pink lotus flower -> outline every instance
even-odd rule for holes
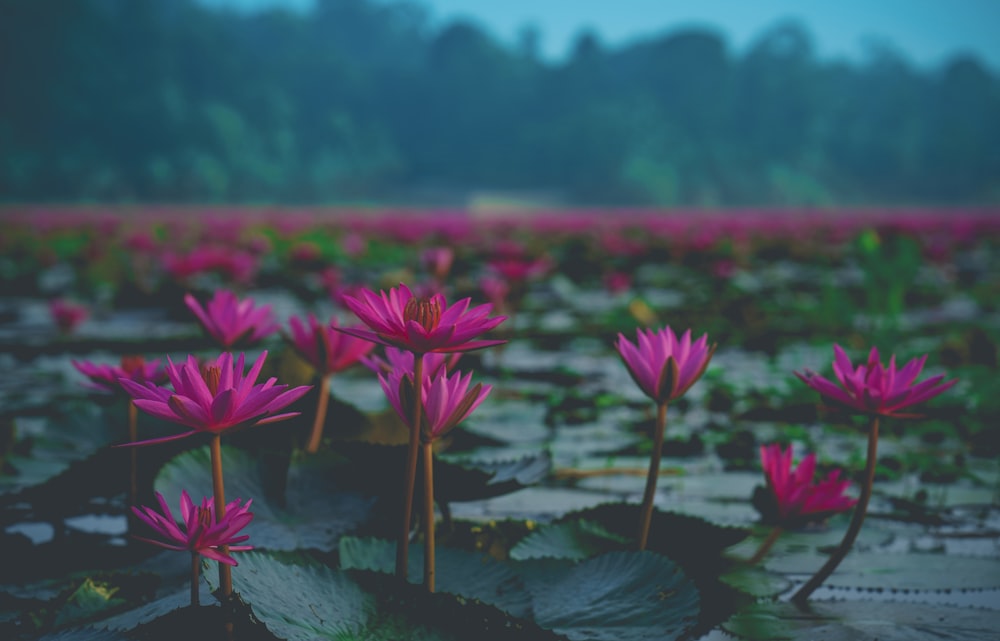
[[[179,527],[169,507],[161,494],[157,491],[156,496],[160,506],[160,512],[145,506],[131,508],[135,515],[166,540],[162,541],[138,536],[134,538],[171,550],[190,551],[231,566],[239,565],[225,550],[224,546],[228,546],[228,552],[252,550],[254,546],[238,544],[249,539],[249,535],[238,534],[253,518],[253,513],[249,512],[252,499],[241,506],[239,498],[225,506],[225,515],[216,524],[214,504],[211,498],[205,497],[199,506],[194,505],[186,491],[182,491],[180,504],[183,527]]]
[[[421,262],[435,279],[442,281],[446,278],[452,266],[454,258],[454,251],[449,247],[432,247],[424,250],[421,256]]]
[[[312,365],[315,370],[322,376],[342,371],[352,366],[374,349],[375,344],[369,341],[359,339],[336,330],[337,320],[333,318],[327,326],[321,325],[313,314],[307,316],[308,328],[297,316],[292,316],[289,320],[291,331],[290,341],[296,352]]]
[[[405,284],[378,295],[365,288],[361,293],[364,300],[345,295],[343,301],[370,329],[337,328],[342,332],[383,345],[399,347],[417,353],[469,351],[502,344],[504,340],[471,340],[498,326],[506,317],[485,318],[493,306],[486,304],[469,309],[470,299],[465,298],[448,307],[443,295],[436,294],[428,298],[417,298]]]
[[[118,380],[138,408],[154,416],[189,427],[189,431],[177,435],[136,442],[129,445],[147,445],[180,439],[200,432],[219,434],[254,425],[271,423],[297,416],[298,412],[274,414],[303,396],[312,387],[304,386],[289,389],[288,385],[276,385],[276,379],[271,378],[262,384],[255,383],[268,353],[264,351],[253,364],[248,374],[244,376],[244,354],[240,355],[234,364],[232,354],[225,352],[214,361],[201,368],[194,356],[189,355],[186,362],[178,366],[168,359],[167,374],[173,386],[174,392],[151,383],[139,384],[125,377]]]
[[[866,363],[855,368],[842,348],[835,344],[833,369],[841,387],[812,371],[794,372],[798,378],[820,393],[824,399],[847,410],[869,415],[911,418],[919,415],[900,412],[905,408],[929,400],[957,384],[958,378],[941,384],[944,375],[935,376],[914,385],[914,381],[923,368],[928,355],[913,359],[897,371],[895,356],[891,356],[888,368],[881,363],[877,348],[872,348]]]
[[[637,329],[637,344],[632,344],[619,332],[616,347],[630,374],[643,392],[657,403],[665,403],[681,397],[703,374],[715,350],[715,344],[708,346],[706,334],[692,344],[690,328],[678,339],[668,325],[659,331]]]
[[[90,387],[96,390],[106,392],[119,392],[123,391],[119,381],[123,378],[129,379],[140,384],[148,382],[158,384],[167,380],[166,372],[159,359],[148,362],[140,355],[127,355],[122,357],[120,366],[93,363],[86,361],[77,361],[71,358],[71,362],[75,368],[90,379],[91,383]]]
[[[816,454],[809,454],[793,470],[791,446],[784,450],[777,444],[760,447],[761,462],[766,477],[768,490],[766,494],[755,498],[766,520],[771,520],[784,527],[797,527],[813,521],[822,521],[832,515],[850,510],[858,501],[843,494],[851,483],[847,480],[840,480],[840,470],[834,470],[817,483],[812,484],[816,466]]]
[[[421,387],[422,415],[420,426],[422,441],[430,442],[447,433],[466,418],[478,407],[491,391],[491,386],[478,383],[470,390],[471,372],[464,375],[456,372],[450,378],[446,370],[440,369],[434,376],[425,376]],[[389,401],[402,420],[412,429],[414,397],[412,373],[397,368],[387,375],[379,374],[378,378]]]
[[[83,305],[63,299],[53,299],[49,305],[49,310],[52,318],[61,332],[65,334],[69,334],[81,323],[89,316],[89,310]]]
[[[377,355],[366,356],[361,358],[362,363],[377,374],[381,373],[387,375],[394,370],[400,369],[405,373],[412,375],[414,370],[414,356],[412,352],[407,351],[392,347],[385,347],[385,359]],[[454,368],[461,356],[461,352],[451,353],[429,353],[423,355],[423,373],[428,376],[433,376],[442,368],[449,372]]]
[[[185,303],[198,319],[205,331],[224,349],[230,349],[239,345],[249,347],[278,330],[279,326],[274,320],[270,305],[255,307],[254,299],[250,298],[240,301],[233,292],[226,290],[217,290],[204,309],[190,292],[185,297]]]

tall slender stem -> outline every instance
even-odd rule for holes
[[[191,587],[190,591],[191,605],[196,606],[200,605],[199,594],[200,562],[199,553],[192,551],[191,556]]]
[[[321,442],[329,400],[329,391],[331,374],[321,376],[319,390],[316,412],[309,439],[306,448],[306,453],[314,453],[318,451]]]
[[[129,484],[127,500],[127,506],[130,508],[137,505],[137,464],[138,448],[134,447],[129,448],[130,465],[129,474]],[[127,434],[128,442],[133,444],[137,439],[137,416],[138,412],[133,399],[129,399],[127,410]],[[129,508],[127,512],[129,516],[128,522],[133,523],[136,521],[134,515]]]
[[[658,403],[657,416],[654,437],[654,444],[649,467],[643,500],[640,510],[640,517],[638,539],[638,550],[644,550],[647,543],[651,520],[663,444],[666,422],[667,402]]]
[[[838,547],[823,566],[806,582],[792,598],[792,601],[800,605],[804,604],[814,590],[820,586],[833,572],[850,550],[860,530],[866,515],[867,506],[871,496],[877,460],[877,447],[879,424],[879,416],[873,416],[869,427],[865,479],[858,502],[855,506],[851,521],[843,539]]]
[[[752,557],[745,562],[749,565],[755,565],[763,559],[779,538],[783,531],[782,527],[774,527]]]
[[[425,535],[424,546],[424,571],[423,575],[424,585],[428,592],[435,592],[435,531],[434,508],[433,475],[433,451],[431,442],[422,443],[424,478],[424,531]]]
[[[410,527],[419,443],[421,417],[422,413],[422,398],[423,354],[414,353],[414,412],[410,428],[410,435],[404,479],[403,498],[403,510],[396,555],[396,575],[405,580],[408,572],[408,551]]]
[[[225,515],[225,498],[222,469],[221,448],[221,435],[213,434],[210,445],[214,503],[216,522],[221,522]],[[232,581],[230,565],[218,562],[220,587],[224,601],[228,599],[232,593]],[[219,551],[223,554],[228,554],[228,546],[221,546]]]

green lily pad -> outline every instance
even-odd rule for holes
[[[260,548],[276,550],[315,549],[327,551],[333,549],[343,534],[353,531],[366,521],[371,512],[374,500],[357,492],[345,491],[337,486],[330,476],[329,469],[318,457],[301,456],[293,460],[288,471],[284,505],[279,505],[279,500],[268,498],[257,459],[246,451],[223,446],[222,455],[226,500],[253,499],[254,519],[245,531],[251,537],[248,543]],[[155,481],[155,488],[162,493],[172,509],[179,504],[180,492],[186,489],[194,501],[212,495],[210,456],[207,447],[180,454],[163,467]]]
[[[435,587],[437,591],[477,600],[492,605],[517,617],[528,617],[531,612],[531,599],[521,580],[510,567],[485,555],[468,551],[438,546],[435,551]],[[357,569],[374,571],[388,574],[394,572],[396,543],[382,539],[348,537],[340,539],[340,561],[342,569]],[[422,582],[423,562],[423,547],[419,544],[411,544],[409,552],[408,579],[412,584]]]
[[[278,637],[292,641],[311,641],[318,638],[347,639],[364,639],[368,641],[437,641],[465,639],[548,639],[543,631],[529,623],[510,618],[485,605],[469,603],[448,594],[428,594],[420,587],[398,582],[391,576],[373,575],[355,577],[302,557],[280,557],[267,553],[249,552],[241,556],[241,564],[233,570],[234,588],[252,607],[257,617]]]
[[[539,625],[573,640],[626,641],[645,639],[679,639],[696,625],[700,610],[700,595],[694,584],[673,561],[655,553],[618,551],[606,554],[578,563],[565,560],[549,559],[517,562],[516,566],[532,595],[535,620]]]
[[[604,552],[623,549],[630,543],[629,539],[609,531],[598,523],[585,520],[578,520],[546,525],[523,539],[510,552],[510,559],[523,560],[541,558],[555,558],[575,560],[582,560]]]
[[[951,556],[939,554],[899,554],[872,552],[850,552],[823,585],[827,587],[914,590],[992,589],[1000,587],[1000,560]],[[782,555],[770,556],[764,560],[765,567],[771,571],[805,578],[812,575],[825,562],[827,557],[811,553],[792,553]]]
[[[793,585],[792,581],[783,576],[766,571],[758,567],[740,564],[719,577],[722,582],[745,593],[758,598],[773,598],[788,591]]]
[[[996,632],[1000,627],[1000,611],[986,611],[929,604],[863,601],[809,603],[805,611],[788,602],[764,602],[755,604],[739,612],[722,626],[725,631],[740,638],[755,641],[797,641],[803,639],[822,639],[826,641],[850,641],[856,639],[877,639],[881,641],[986,641],[996,639]]]

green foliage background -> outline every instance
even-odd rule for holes
[[[188,0],[0,0],[0,199],[8,201],[339,202],[460,203],[477,190],[499,190],[570,204],[694,205],[985,204],[1000,202],[1000,83],[996,74],[973,57],[956,58],[937,69],[916,68],[888,47],[874,48],[862,64],[818,60],[806,29],[789,23],[767,30],[744,54],[736,55],[719,35],[706,31],[676,31],[614,49],[583,33],[566,63],[543,62],[530,32],[513,48],[501,44],[475,25],[459,22],[432,29],[423,6],[411,1],[319,0],[314,13],[302,15],[277,10],[247,15],[205,8]]]

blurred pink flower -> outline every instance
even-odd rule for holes
[[[157,491],[156,495],[160,508],[160,513],[147,506],[131,507],[134,514],[165,540],[159,540],[138,536],[134,538],[171,550],[190,551],[231,566],[239,565],[234,559],[223,551],[223,546],[228,546],[228,552],[252,550],[254,546],[238,544],[249,539],[249,535],[239,533],[253,518],[253,513],[249,511],[252,499],[241,506],[239,498],[227,504],[223,518],[216,524],[213,500],[209,497],[203,498],[201,505],[194,505],[186,491],[182,491],[180,505],[183,526],[179,527],[169,507],[161,494]]]
[[[665,403],[680,397],[702,376],[717,346],[707,344],[707,333],[692,344],[690,328],[678,339],[668,325],[659,331],[637,329],[637,344],[632,344],[619,332],[616,347],[630,374],[643,392],[657,403]]]
[[[421,388],[422,418],[420,424],[421,438],[425,443],[433,441],[448,432],[470,415],[482,402],[491,390],[491,386],[478,383],[470,389],[471,372],[464,375],[456,371],[450,378],[446,370],[440,369],[432,376],[424,376]],[[389,401],[402,420],[413,429],[414,401],[412,373],[401,369],[395,369],[387,375],[379,374],[378,378]]]
[[[609,293],[617,295],[626,292],[631,288],[632,282],[630,274],[619,271],[611,271],[604,275],[603,282],[604,287]]]
[[[502,344],[504,340],[472,340],[491,330],[506,319],[502,316],[486,318],[492,306],[486,303],[469,309],[470,299],[466,298],[448,306],[443,295],[436,294],[428,298],[417,298],[405,284],[378,295],[367,289],[362,290],[361,299],[345,295],[343,301],[370,329],[337,328],[343,332],[384,345],[399,347],[417,353],[469,351]]]
[[[147,445],[180,439],[200,432],[219,433],[232,431],[253,425],[271,423],[297,416],[298,412],[274,414],[303,396],[312,386],[290,388],[286,385],[276,385],[276,378],[271,378],[262,384],[255,383],[267,356],[266,350],[255,361],[248,374],[244,375],[244,355],[240,354],[235,364],[231,353],[224,352],[214,361],[200,367],[194,356],[189,355],[186,362],[178,366],[168,359],[166,370],[174,391],[150,383],[140,384],[125,378],[119,379],[120,384],[133,399],[138,408],[154,416],[189,427],[189,431],[175,435],[131,443],[127,445]]]
[[[65,334],[73,332],[77,326],[85,320],[89,315],[89,310],[84,305],[76,303],[63,299],[55,299],[49,302],[49,310],[52,318],[60,331]]]
[[[767,493],[756,501],[766,520],[773,521],[781,527],[799,527],[809,522],[822,521],[832,515],[850,510],[858,501],[844,494],[850,484],[849,480],[840,480],[841,470],[834,470],[817,483],[813,484],[816,465],[816,454],[810,453],[793,470],[791,446],[783,451],[778,443],[760,447],[761,462],[767,482]]]
[[[239,346],[245,347],[253,345],[278,330],[279,326],[274,320],[270,304],[256,307],[253,298],[239,300],[235,294],[228,290],[217,290],[212,297],[203,308],[194,296],[189,293],[184,296],[185,303],[198,319],[206,333],[211,337],[224,349],[230,349]]]
[[[356,363],[374,349],[375,343],[342,333],[336,330],[337,320],[333,318],[327,326],[321,325],[314,315],[309,314],[307,318],[308,328],[296,315],[289,318],[291,333],[289,340],[297,353],[314,367],[321,377],[345,370]]]
[[[446,278],[451,268],[454,258],[454,251],[449,247],[432,247],[424,250],[421,256],[421,263],[435,279],[442,281]]]
[[[120,366],[101,364],[70,359],[75,368],[90,379],[91,383],[90,387],[97,390],[107,392],[124,392],[119,381],[123,378],[129,379],[140,384],[148,382],[158,384],[167,380],[166,372],[159,359],[146,362],[142,355],[126,355],[121,358]]]
[[[922,370],[928,355],[913,359],[897,371],[895,356],[891,357],[887,367],[880,362],[878,350],[874,346],[870,351],[867,362],[855,368],[842,348],[835,344],[833,369],[841,387],[810,370],[794,373],[798,378],[820,393],[824,399],[845,410],[874,416],[915,417],[919,415],[900,412],[905,408],[924,402],[946,391],[957,383],[958,378],[941,384],[944,375],[935,376],[916,384],[915,380]]]

